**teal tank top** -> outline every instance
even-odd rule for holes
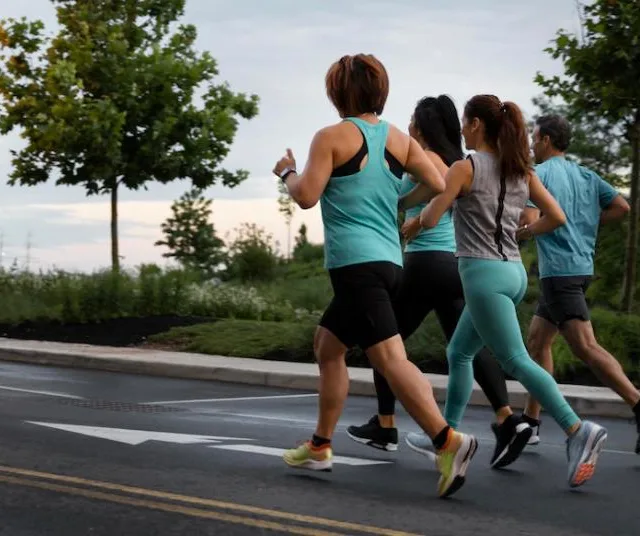
[[[367,262],[386,261],[402,267],[402,251],[397,223],[398,215],[398,203],[401,181],[390,172],[385,161],[385,149],[389,127],[388,123],[381,121],[375,125],[356,118],[346,118],[360,128],[368,147],[366,164],[359,172],[347,176],[330,178],[321,198],[321,210],[324,228],[325,268],[330,269]]]
[[[451,210],[447,210],[443,215],[436,226],[431,229],[424,229],[410,242],[405,247],[405,252],[408,253],[426,251],[442,251],[455,253],[456,249],[455,234]],[[402,182],[400,195],[403,196],[410,192],[416,185],[409,177],[409,175],[405,174]],[[405,215],[406,219],[414,218],[419,216],[426,203],[423,203],[405,211]]]

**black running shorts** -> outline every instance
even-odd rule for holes
[[[541,293],[535,315],[541,317],[560,328],[568,320],[577,319],[585,321],[590,321],[590,314],[585,294],[591,282],[591,276],[567,276],[563,277],[548,277],[540,280],[540,287]]]
[[[358,346],[365,350],[398,334],[398,329],[393,307],[402,279],[402,267],[390,262],[367,262],[329,270],[334,296],[320,321],[319,325],[330,331],[348,348]]]

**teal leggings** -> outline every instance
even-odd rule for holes
[[[519,381],[565,431],[580,420],[562,395],[553,377],[531,359],[524,344],[515,308],[525,295],[527,284],[527,274],[521,262],[507,262],[495,260],[460,258],[459,269],[464,291],[466,305],[447,349],[447,356],[449,363],[449,379],[444,417],[452,428],[458,428],[473,390],[473,358],[486,345],[496,357],[505,372]]]

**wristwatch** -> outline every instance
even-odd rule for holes
[[[523,236],[526,240],[534,238],[534,235],[530,228],[528,224],[526,224],[522,227],[523,235],[525,236]]]
[[[296,171],[294,168],[286,167],[279,174],[279,176],[282,182],[285,182],[288,176],[292,173],[296,173]]]

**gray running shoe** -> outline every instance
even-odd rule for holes
[[[583,421],[579,430],[566,439],[566,449],[569,466],[568,480],[570,487],[578,487],[584,484],[593,477],[598,457],[604,445],[607,435],[606,429],[590,421]]]

